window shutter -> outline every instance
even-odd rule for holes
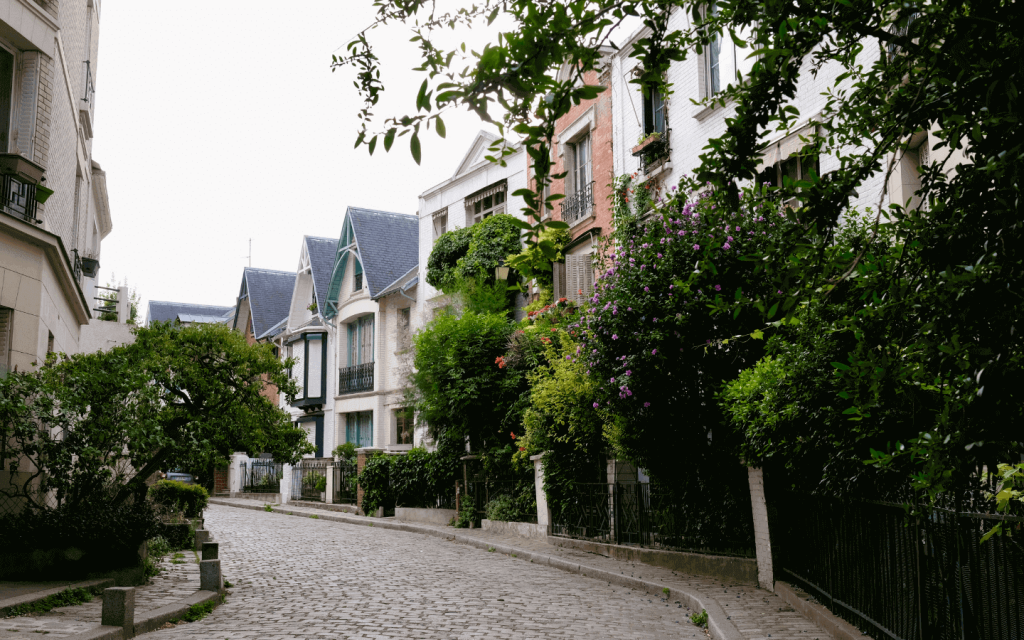
[[[323,339],[319,336],[311,337],[308,340],[308,374],[305,387],[308,391],[307,396],[314,398],[322,396],[322,361]]]
[[[10,362],[12,325],[13,311],[9,309],[0,308],[0,375],[5,375],[10,369]]]
[[[566,254],[565,259],[564,274],[565,290],[564,297],[571,301],[576,301],[575,287],[576,277],[576,265],[575,256]]]
[[[553,262],[552,266],[553,272],[553,293],[554,301],[558,301],[561,297],[566,297],[566,263]]]
[[[357,414],[351,413],[346,413],[346,442],[357,443],[357,435],[356,431],[357,423]]]
[[[593,272],[592,257],[589,253],[585,255],[581,256],[581,280],[583,293],[580,297],[580,303],[589,298],[593,295]]]

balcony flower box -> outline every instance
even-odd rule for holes
[[[37,203],[42,204],[49,198],[55,191],[46,187],[39,183],[36,187],[35,199]]]
[[[632,148],[631,153],[634,156],[639,156],[644,154],[644,152],[655,146],[658,142],[662,140],[662,134],[658,132],[655,132],[650,134],[638,144]]]
[[[18,180],[36,185],[40,183],[45,172],[45,168],[18,154],[8,153],[4,153],[0,155],[0,174],[6,174],[16,176]]]

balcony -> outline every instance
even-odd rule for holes
[[[374,362],[339,368],[339,395],[369,391],[374,391]]]
[[[2,174],[0,178],[0,208],[3,212],[33,224],[40,224],[41,222],[36,216],[37,207],[36,192],[36,184],[22,180],[17,176],[10,174]]]
[[[590,216],[594,206],[593,181],[592,181],[572,195],[562,200],[561,205],[561,219],[572,228]]]

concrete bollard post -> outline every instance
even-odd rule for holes
[[[204,542],[202,545],[202,553],[201,560],[215,560],[219,559],[219,544],[215,542]]]
[[[203,529],[199,529],[195,531],[195,540],[194,547],[195,551],[201,551],[203,543],[207,542],[212,541],[212,536],[210,531]]]
[[[123,628],[123,638],[130,638],[134,636],[135,587],[113,587],[104,589],[101,619],[101,624],[105,626],[113,626]]]
[[[758,579],[759,586],[764,589],[774,591],[775,587],[772,546],[769,525],[769,517],[763,470],[760,468],[748,467],[748,480],[750,488]]]
[[[219,559],[211,559],[200,561],[200,590],[220,592],[223,590],[223,584],[220,561]]]

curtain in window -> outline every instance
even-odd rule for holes
[[[357,412],[346,414],[346,442],[354,443],[358,447],[371,447],[373,443],[372,425],[373,419],[373,411]]]

